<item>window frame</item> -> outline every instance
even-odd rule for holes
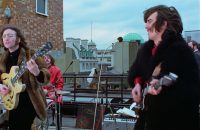
[[[44,9],[45,7],[44,12],[46,13],[43,13],[39,11],[38,12],[38,8],[37,4],[39,0],[36,0],[36,13],[41,15],[48,16],[48,0],[44,0],[45,2],[45,3],[44,7],[45,5]]]

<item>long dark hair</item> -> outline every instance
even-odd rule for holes
[[[24,37],[21,32],[17,27],[11,26],[7,26],[2,29],[0,35],[1,33],[1,44],[4,48],[6,51],[6,49],[3,44],[3,38],[2,37],[5,30],[10,29],[16,32],[17,40],[16,40],[17,42],[19,38],[20,39],[19,46],[24,48],[26,50],[30,49],[27,47],[27,44]]]
[[[167,30],[173,31],[176,35],[181,34],[183,30],[183,26],[181,18],[178,12],[175,7],[172,6],[168,7],[164,5],[159,5],[152,7],[144,11],[144,20],[146,24],[148,18],[152,13],[156,12],[158,13],[157,17],[157,21],[154,24],[154,28],[155,26],[156,31],[160,32],[161,27],[163,26],[165,21],[167,22]]]

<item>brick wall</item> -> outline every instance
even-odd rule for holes
[[[17,26],[23,33],[29,46],[32,48],[36,49],[39,47],[44,43],[48,41],[51,41],[53,45],[53,50],[62,50],[63,48],[63,0],[48,0],[48,16],[41,15],[36,13],[36,0],[0,0],[0,28],[1,30],[3,26],[7,26],[8,25],[7,20],[4,16],[4,10],[8,5],[11,9],[12,17],[9,23],[9,24]]]

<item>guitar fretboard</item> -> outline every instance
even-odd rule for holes
[[[41,56],[45,54],[54,47],[52,46],[51,42],[48,42],[42,46],[42,48],[37,51],[37,52],[30,58],[34,60],[39,56]],[[11,81],[12,84],[16,83],[17,80],[18,82],[18,80],[24,73],[27,69],[26,59],[24,58],[22,62],[19,67],[19,69],[17,73]]]
[[[11,82],[12,82],[13,85],[17,80],[18,82],[18,80],[24,73],[27,69],[27,67],[26,60],[23,60],[21,65],[20,66],[19,70],[15,76],[12,80]],[[38,57],[34,55],[35,56],[33,56],[30,58],[34,60]]]

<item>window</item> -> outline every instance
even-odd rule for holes
[[[48,15],[48,10],[47,12],[48,8],[48,0],[36,0],[36,13],[43,15],[47,15],[46,16]]]
[[[111,57],[108,57],[107,60],[107,62],[111,62]]]

